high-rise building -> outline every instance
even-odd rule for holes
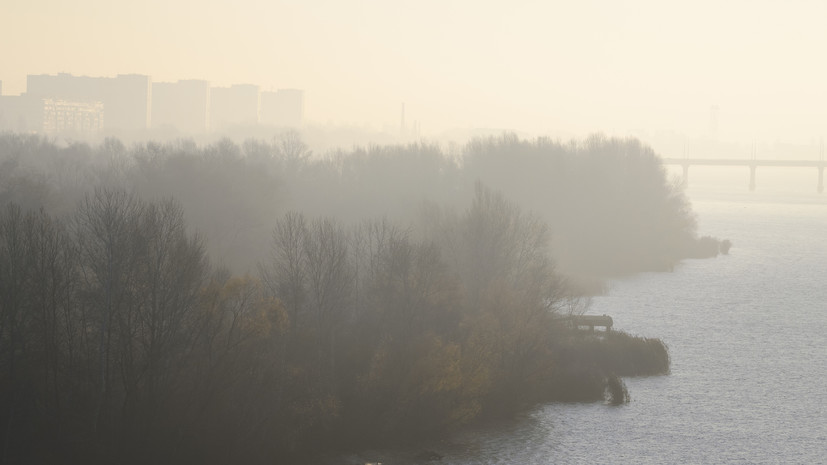
[[[302,126],[304,117],[304,90],[284,88],[274,92],[261,92],[258,85],[238,84],[227,87],[210,87],[209,82],[202,80],[180,80],[176,82],[153,83],[149,76],[136,74],[118,75],[114,78],[104,77],[75,76],[67,73],[27,75],[27,92],[14,98],[2,97],[2,82],[0,82],[0,128],[24,131],[49,132],[76,131],[80,132],[103,131],[108,135],[134,135],[149,128],[172,128],[185,134],[202,134],[212,129],[219,130],[262,124],[281,127],[298,128]]]
[[[104,107],[102,103],[97,101],[74,101],[59,99],[42,98],[37,100],[40,114],[42,132],[48,134],[69,134],[84,135],[95,134],[104,127]]]
[[[106,78],[82,76],[76,76],[66,73],[60,73],[56,75],[27,75],[27,95],[40,98],[60,98],[78,100],[78,99],[95,100],[102,100],[103,90]]]
[[[229,87],[211,87],[211,101],[210,124],[212,129],[217,130],[233,126],[248,125],[255,125],[259,123],[260,94],[258,85],[239,84]]]
[[[21,133],[38,132],[42,131],[42,119],[38,116],[37,107],[33,99],[23,95],[15,96],[0,96],[0,131],[12,131]]]
[[[152,128],[172,127],[183,133],[192,134],[198,134],[205,133],[209,128],[211,104],[209,82],[204,80],[180,80],[174,83],[152,83]]]
[[[144,130],[151,126],[151,80],[149,76],[133,74],[127,75],[119,75],[114,78],[77,76],[65,73],[54,75],[27,75],[27,95],[38,98],[47,98],[71,101],[101,102],[105,113],[104,128],[110,131],[129,131]]]
[[[151,127],[152,104],[152,81],[150,76],[134,74],[119,75],[115,78],[105,81],[104,92],[101,99],[104,104],[105,114],[105,127],[109,129],[128,130],[145,130]]]
[[[24,133],[33,132],[48,134],[60,134],[78,136],[85,136],[97,134],[104,126],[104,110],[103,105],[100,101],[58,99],[41,97],[26,94],[18,96],[0,96],[0,129]]]
[[[285,127],[298,128],[302,126],[304,115],[304,91],[297,89],[280,89],[275,92],[263,92],[261,95],[261,123],[281,127]]]

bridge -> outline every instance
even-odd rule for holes
[[[816,168],[818,171],[818,180],[817,191],[822,194],[824,190],[824,171],[827,164],[822,151],[818,160],[765,160],[757,159],[754,154],[750,159],[714,159],[692,158],[662,158],[663,165],[678,165],[683,167],[683,182],[685,186],[688,182],[688,175],[690,166],[738,166],[749,167],[750,171],[750,176],[749,189],[754,192],[756,185],[756,169],[759,167],[805,167]]]

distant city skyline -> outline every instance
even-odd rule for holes
[[[101,0],[11,0],[0,19],[3,95],[19,94],[25,87],[25,75],[62,72],[95,76],[140,73],[152,76],[154,83],[204,78],[217,88],[252,82],[264,89],[296,88],[307,89],[306,121],[378,128],[399,128],[399,106],[405,101],[408,122],[418,121],[425,136],[457,128],[492,128],[530,133],[579,136],[593,132],[653,137],[670,132],[691,138],[711,136],[710,107],[717,106],[716,138],[741,144],[783,142],[810,143],[827,137],[827,72],[822,49],[827,40],[827,3],[808,0],[794,2],[733,0],[678,3],[652,0],[559,2],[516,0],[509,2],[473,2],[469,0],[424,0],[410,5],[374,0],[283,0],[274,2],[206,0],[197,4],[184,1],[109,2]]]
[[[262,91],[259,86],[252,84],[238,84],[228,87],[215,87],[205,80],[180,80],[176,82],[153,82],[151,76],[140,74],[109,76],[78,76],[68,73],[27,75],[25,92],[18,95],[0,95],[0,129],[48,134],[73,134],[77,136],[92,136],[101,134],[133,136],[152,136],[146,130],[162,130],[170,134],[199,135],[241,127],[266,126],[286,128],[300,128],[303,122],[304,108],[304,91],[299,89],[280,89],[274,92]]]

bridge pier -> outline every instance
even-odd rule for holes
[[[817,168],[819,173],[818,184],[817,189],[819,193],[824,193],[824,172],[827,167],[827,161],[823,157],[819,160],[761,160],[753,158],[748,160],[740,159],[685,159],[667,158],[663,159],[663,164],[677,166],[681,166],[683,171],[683,184],[688,186],[688,176],[690,167],[694,165],[705,166],[742,166],[749,167],[750,171],[749,190],[754,191],[757,185],[756,176],[756,171],[758,166],[767,167],[800,167]]]

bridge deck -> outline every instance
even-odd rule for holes
[[[685,158],[663,158],[663,164],[672,165],[715,166],[747,166],[745,167],[758,166],[791,167],[811,167],[822,168],[827,166],[827,161],[823,160],[772,160],[750,159],[717,159]]]

